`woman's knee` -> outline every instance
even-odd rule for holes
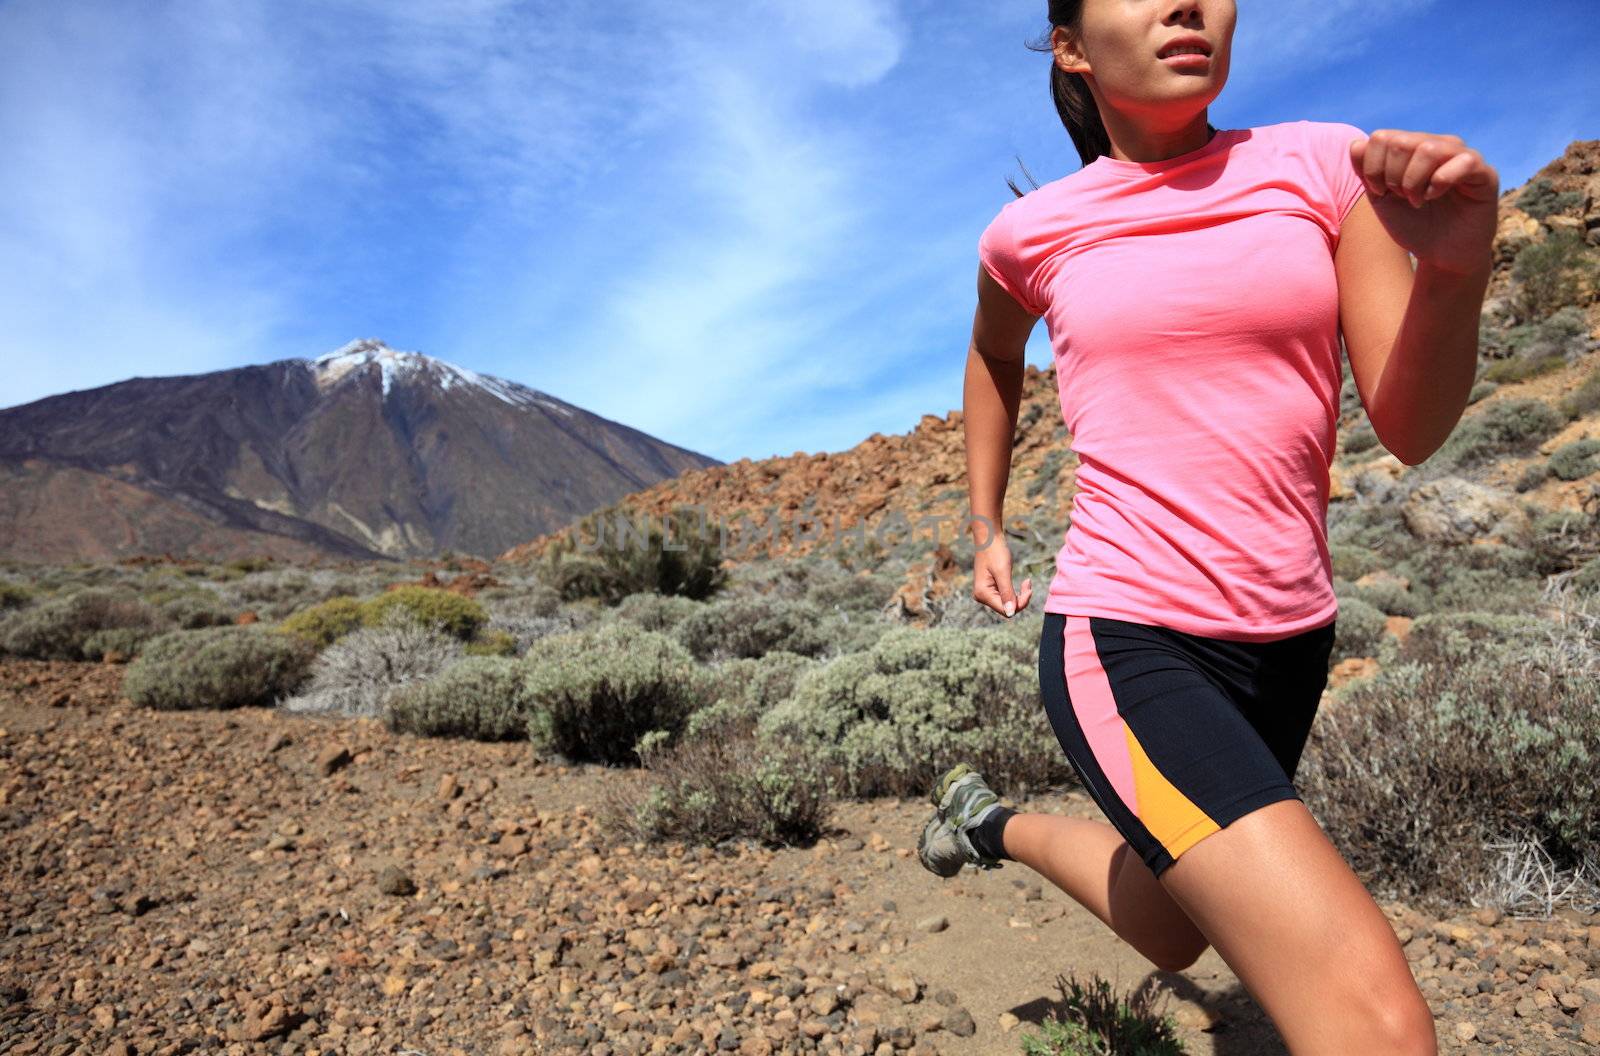
[[[1198,942],[1176,943],[1154,950],[1148,951],[1146,955],[1158,970],[1176,973],[1185,971],[1194,965],[1211,945],[1203,939]]]
[[[1404,998],[1391,997],[1374,1008],[1371,1014],[1375,1044],[1382,1047],[1372,1050],[1404,1056],[1437,1056],[1438,1044],[1434,1015],[1420,993],[1413,988]]]

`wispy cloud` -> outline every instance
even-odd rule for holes
[[[189,373],[324,351],[369,335],[532,385],[672,441],[725,458],[840,448],[957,406],[973,298],[976,235],[1005,199],[1018,155],[1043,180],[1075,171],[1078,160],[1045,94],[1048,60],[1021,45],[1047,28],[1041,2],[1001,0],[974,8],[931,0],[846,0],[597,4],[584,0],[173,0],[130,6],[110,0],[0,2],[0,306],[0,406],[138,375]],[[1471,25],[1504,15],[1488,0],[1447,9],[1433,0],[1366,5],[1288,0],[1241,7],[1231,80],[1215,109],[1231,126],[1303,116],[1459,131],[1496,156],[1531,165],[1560,151],[1559,137],[1597,122],[1581,56],[1549,47],[1578,0],[1552,0],[1549,18],[1517,20],[1515,49],[1471,38]],[[1418,73],[1419,39],[1449,42],[1451,56]],[[1494,60],[1498,88],[1486,94],[1468,67]]]

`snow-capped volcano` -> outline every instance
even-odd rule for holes
[[[372,364],[381,372],[381,391],[386,398],[396,382],[420,378],[430,380],[446,392],[457,384],[475,387],[509,404],[527,406],[540,405],[568,416],[572,415],[574,408],[546,394],[516,382],[483,374],[413,351],[395,350],[376,337],[353,340],[338,349],[311,360],[319,389],[325,392],[353,371]]]
[[[435,554],[445,549],[489,558],[680,472],[719,463],[518,383],[483,374],[413,351],[395,350],[378,339],[361,339],[322,355],[190,376],[136,379],[48,398],[0,412],[0,459],[24,460],[31,476],[7,480],[9,507],[0,500],[0,521],[13,529],[8,553],[53,561],[167,552],[210,556],[271,552],[279,555],[402,556]]]

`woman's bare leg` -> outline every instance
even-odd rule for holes
[[[1433,1056],[1438,1051],[1433,1016],[1415,982],[1396,935],[1382,911],[1299,799],[1274,802],[1249,813],[1191,846],[1162,875],[1159,881],[1210,941],[1274,1023],[1294,1056],[1343,1056],[1350,1053],[1383,1053],[1392,1056]]]
[[[1004,849],[1009,856],[1035,871],[1087,908],[1158,968],[1177,972],[1191,965],[1208,947],[1208,941],[1122,836],[1110,825],[1092,820],[1037,813],[1018,813],[1007,821],[1003,830]]]

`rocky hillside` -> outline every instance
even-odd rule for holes
[[[758,527],[775,514],[781,526],[775,545],[759,552],[776,556],[809,553],[854,525],[887,532],[891,517],[915,526],[936,519],[943,540],[960,538],[967,501],[961,411],[928,415],[905,435],[874,434],[850,450],[736,462],[687,473],[627,497],[612,510],[636,524],[657,523],[676,506],[697,505],[731,526],[741,514]],[[1556,404],[1573,395],[1596,370],[1600,320],[1600,140],[1576,141],[1524,185],[1502,193],[1493,276],[1484,308],[1484,367],[1537,353],[1561,362],[1544,362],[1540,371],[1516,372],[1467,412],[1468,417],[1500,400],[1529,397]],[[1005,507],[1006,531],[1014,538],[1052,551],[1066,527],[1077,462],[1059,412],[1053,368],[1027,367]],[[1358,471],[1398,476],[1414,471],[1378,447],[1363,461],[1342,460],[1333,470],[1332,502],[1355,496],[1346,477]],[[1571,308],[1560,320],[1580,319],[1583,334],[1553,355],[1525,333],[1548,318],[1552,296]],[[1527,499],[1548,509],[1580,509],[1595,478],[1584,481],[1552,477],[1528,491]],[[1554,244],[1570,236],[1577,246],[1577,263],[1555,277],[1524,249]],[[1576,438],[1600,437],[1600,414],[1590,409],[1539,448],[1540,457]],[[578,524],[507,550],[502,560],[530,561],[580,530]],[[1341,450],[1367,421],[1348,372],[1341,427]],[[1492,466],[1486,477],[1504,483],[1526,471],[1528,458]],[[917,574],[959,576],[957,564],[937,557]],[[793,530],[797,520],[802,529],[820,530],[821,538],[805,539]]]
[[[182,377],[142,378],[51,397],[0,412],[0,557],[42,562],[101,560],[162,553],[222,560],[263,554],[283,559],[405,557],[452,551],[486,556],[684,470],[718,464],[715,460],[669,444],[528,387],[364,339],[322,356]]]

